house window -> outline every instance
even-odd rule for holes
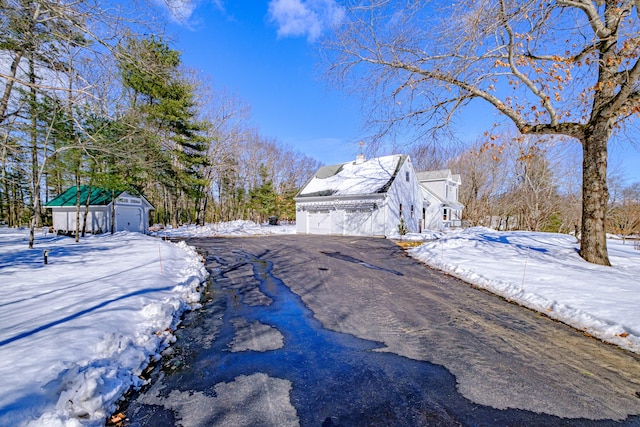
[[[411,217],[413,220],[414,216],[414,205],[411,205]]]
[[[403,207],[401,202],[399,205],[399,211],[401,217],[402,215]]]
[[[445,220],[445,221],[449,219],[449,210],[448,208],[444,208],[443,211],[443,220]]]
[[[409,171],[406,171],[405,173],[406,181],[409,182],[410,180],[410,176]]]
[[[426,220],[426,208],[423,207],[422,210],[422,219],[424,223]]]

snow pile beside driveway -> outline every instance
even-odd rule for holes
[[[141,386],[144,382],[139,376],[150,361],[160,359],[160,352],[174,340],[172,332],[184,311],[198,306],[202,284],[207,274],[199,255],[184,243],[175,244],[135,233],[119,233],[112,235],[89,236],[76,243],[70,238],[39,235],[34,249],[28,249],[27,242],[28,231],[2,228],[0,232],[0,272],[2,279],[0,290],[0,319],[3,327],[0,332],[0,425],[23,426],[104,426],[106,416],[115,410],[117,402],[129,388]],[[44,264],[44,250],[48,250],[48,265]]]
[[[634,249],[632,243],[611,239],[607,241],[612,268],[586,263],[578,254],[579,245],[573,236],[552,233],[534,232],[503,232],[477,227],[432,236],[436,238],[409,251],[410,255],[433,267],[449,273],[481,288],[485,289],[563,322],[603,340],[640,354],[640,251]]]
[[[205,224],[204,226],[194,225],[184,225],[174,229],[169,226],[165,229],[155,231],[153,234],[158,237],[165,238],[171,238],[178,237],[182,238],[193,237],[237,236],[251,236],[281,234],[296,234],[295,225],[261,225],[252,221],[240,220],[211,224]]]

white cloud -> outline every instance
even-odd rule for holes
[[[271,0],[269,4],[269,18],[278,25],[278,36],[283,37],[291,37],[306,36],[311,43],[318,38],[326,27],[337,24],[344,18],[345,12],[344,8],[334,0]]]
[[[177,22],[182,24],[186,24],[190,19],[197,6],[197,0],[157,0],[160,4],[167,8],[171,18]]]
[[[168,11],[171,19],[176,22],[188,26],[193,20],[194,13],[199,6],[204,3],[210,3],[221,12],[225,13],[224,0],[155,0],[155,2]]]

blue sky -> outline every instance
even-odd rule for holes
[[[168,30],[175,38],[173,46],[181,51],[184,64],[201,72],[211,78],[215,88],[224,88],[237,95],[251,107],[252,124],[263,137],[274,139],[296,150],[327,164],[347,161],[357,154],[359,141],[366,138],[359,97],[349,97],[346,93],[331,88],[322,75],[323,69],[317,57],[318,45],[315,40],[332,21],[340,19],[341,9],[336,0],[248,0],[242,1],[208,0],[163,0],[181,6],[173,8],[174,16]],[[623,169],[629,182],[640,181],[640,137],[637,149],[630,148],[628,143],[611,143],[610,165]],[[491,108],[482,108],[482,116],[476,111],[468,111],[458,118],[460,138],[469,142],[475,141],[494,121],[487,113]]]
[[[300,152],[328,164],[347,161],[358,152],[358,142],[363,138],[359,99],[351,99],[344,93],[329,87],[318,64],[317,51],[318,45],[313,42],[314,33],[308,31],[315,26],[311,19],[285,33],[281,30],[286,24],[270,20],[269,1],[252,0],[245,2],[228,2],[223,5],[204,1],[194,10],[187,25],[176,23],[171,25],[170,32],[176,35],[175,47],[182,52],[183,63],[210,76],[215,87],[223,87],[236,94],[251,107],[252,123],[262,136],[274,139]]]

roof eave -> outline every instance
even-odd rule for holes
[[[306,196],[294,197],[294,202],[333,202],[337,200],[350,200],[365,199],[369,200],[376,199],[383,199],[386,193],[374,193],[372,194],[341,195],[319,196]]]

